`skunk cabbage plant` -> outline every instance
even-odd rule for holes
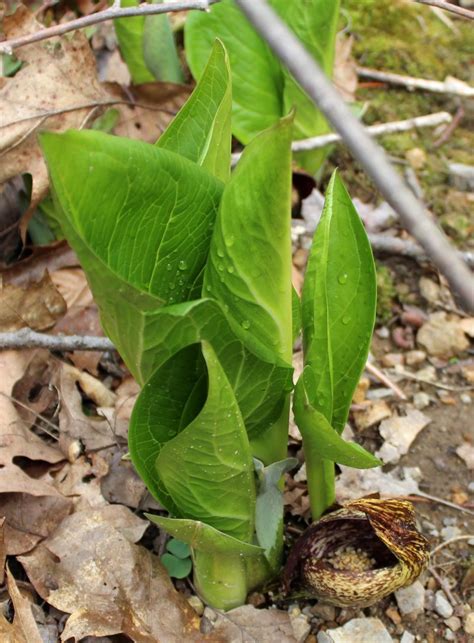
[[[328,185],[324,212],[314,240],[301,303],[291,284],[290,198],[293,115],[287,116],[250,140],[234,172],[230,173],[231,116],[232,102],[229,63],[224,46],[217,40],[195,91],[155,145],[91,131],[70,131],[63,134],[43,133],[41,141],[49,169],[57,212],[65,235],[79,257],[100,310],[102,325],[142,388],[129,425],[129,449],[134,466],[164,511],[148,518],[191,549],[196,587],[206,602],[224,610],[244,603],[248,591],[274,576],[280,570],[283,544],[282,476],[295,462],[286,458],[292,373],[292,344],[303,325],[305,369],[296,386],[294,411],[303,436],[313,514],[316,519],[334,500],[334,462],[357,467],[376,467],[380,461],[356,444],[344,441],[340,434],[346,422],[352,395],[366,360],[375,314],[375,275],[370,246],[358,216],[337,172]]]

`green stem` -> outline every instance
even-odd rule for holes
[[[250,445],[252,455],[263,462],[267,466],[272,463],[285,459],[287,457],[288,445],[289,415],[290,401],[289,395],[280,416],[270,428],[261,435],[251,440]]]
[[[238,554],[211,553],[200,551],[194,551],[194,580],[197,590],[204,602],[217,609],[228,610],[245,604],[248,591],[246,566],[244,557]]]
[[[318,520],[321,516],[335,501],[335,466],[333,462],[321,459],[316,455],[312,449],[306,449],[305,454],[307,480],[311,511],[313,521]]]

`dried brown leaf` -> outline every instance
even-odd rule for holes
[[[256,609],[253,605],[245,605],[228,612],[218,614],[213,633],[222,637],[224,641],[244,643],[276,643],[297,643],[288,612],[273,609],[265,610]]]
[[[169,83],[149,83],[129,88],[125,91],[120,85],[108,83],[107,88],[113,98],[135,104],[118,104],[114,107],[119,111],[120,117],[118,124],[113,130],[116,135],[143,140],[153,144],[159,137],[190,95],[192,88],[188,86]]]
[[[3,285],[0,290],[0,332],[14,331],[26,327],[39,331],[49,328],[66,312],[66,303],[50,279],[49,274],[45,273],[43,277],[39,282],[31,283],[24,287],[8,284]]]
[[[12,78],[5,78],[0,91],[0,146],[2,157],[0,183],[20,173],[28,172],[33,175],[32,205],[39,202],[46,194],[48,187],[47,171],[36,136],[38,129],[47,129],[51,131],[63,131],[70,128],[80,128],[89,115],[97,110],[97,104],[107,101],[109,97],[97,79],[95,59],[90,49],[86,36],[81,32],[75,32],[72,37],[51,39],[26,46],[17,51],[19,59],[26,63]],[[3,24],[5,37],[10,38],[33,33],[43,28],[28,9],[21,4],[12,16],[6,17]]]
[[[13,623],[9,623],[3,615],[0,615],[0,632],[2,643],[41,643],[43,641],[32,613],[31,604],[30,600],[22,595],[19,590],[15,580],[9,569],[7,567],[7,581],[8,591],[14,607],[15,613]]]
[[[78,512],[65,519],[53,535],[33,551],[19,559],[35,588],[42,598],[58,609],[71,614],[66,624],[61,640],[72,638],[79,640],[87,636],[106,636],[123,633],[137,643],[177,642],[207,639],[199,633],[199,619],[184,597],[175,590],[158,558],[142,547],[135,545],[148,525],[123,506],[111,505],[103,508]]]
[[[356,60],[352,57],[353,35],[347,36],[341,32],[337,34],[336,40],[335,57],[333,73],[333,82],[344,100],[348,102],[354,102],[358,83],[358,77],[356,69]]]

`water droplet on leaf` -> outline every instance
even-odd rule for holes
[[[342,323],[345,325],[349,324],[350,320],[351,322],[351,317],[348,315],[346,315],[342,317]]]
[[[347,273],[341,273],[338,278],[338,282],[341,284],[346,284],[348,277]]]
[[[249,320],[244,320],[241,322],[241,326],[246,330],[248,330],[250,328],[250,324],[251,325]]]
[[[181,260],[178,265],[178,269],[182,271],[186,270],[187,269],[187,265],[186,261],[182,260]]]

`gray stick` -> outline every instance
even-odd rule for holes
[[[235,0],[255,28],[268,43],[274,52],[288,68],[298,82],[342,137],[346,145],[374,182],[384,197],[398,214],[402,223],[424,248],[427,254],[448,280],[454,292],[466,310],[474,312],[474,285],[471,271],[458,256],[443,233],[433,222],[426,213],[425,208],[406,187],[402,179],[390,164],[383,149],[365,132],[364,128],[351,112],[319,66],[297,38],[271,8],[262,0]]]
[[[115,348],[113,344],[108,338],[95,336],[63,335],[50,335],[46,333],[39,333],[27,328],[18,331],[10,332],[0,333],[0,350],[5,349],[32,348],[44,348],[57,351],[109,351]]]

